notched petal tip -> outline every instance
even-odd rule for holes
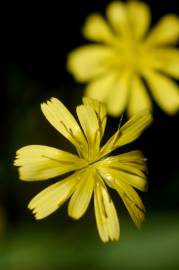
[[[58,209],[59,209],[62,204],[70,197],[74,190],[76,183],[77,176],[74,174],[50,186],[43,190],[32,199],[28,205],[28,209],[32,210],[32,212],[35,217],[35,219],[42,219],[50,215]]]
[[[20,156],[16,155],[13,161],[13,165],[16,166],[20,166],[18,165],[19,163],[19,157]]]

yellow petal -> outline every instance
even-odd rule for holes
[[[87,165],[86,164],[85,160],[79,158],[75,155],[69,153],[58,149],[46,146],[38,145],[29,145],[22,148],[18,150],[16,154],[17,154],[16,159],[14,163],[15,166],[20,166],[19,171],[21,180],[32,181],[40,180],[44,180],[61,175],[68,172],[72,171],[77,170]]]
[[[117,162],[121,164],[130,163],[137,165],[135,166],[140,165],[145,165],[146,159],[142,153],[141,151],[136,150],[128,152],[118,155],[114,156],[111,156],[105,160],[109,161],[107,160],[109,159],[110,162]]]
[[[67,61],[67,68],[74,76],[76,80],[81,82],[85,82],[102,74],[106,72],[109,68],[109,63],[108,63],[110,58],[113,57],[114,53],[109,47],[106,47],[102,45],[87,45],[76,49],[69,53]]]
[[[129,143],[133,141],[139,137],[144,130],[146,128],[147,128],[152,121],[152,117],[148,110],[143,110],[141,111],[132,117],[119,129],[117,131],[107,142],[102,148],[101,151],[101,156],[103,156],[107,154],[117,148],[124,145]]]
[[[108,5],[106,11],[108,19],[110,23],[116,32],[121,35],[125,37],[127,37],[132,33],[130,33],[128,17],[126,4],[125,4],[121,2],[114,1]]]
[[[97,14],[91,14],[87,19],[83,28],[83,36],[90,40],[95,41],[107,43],[109,43],[113,42],[114,38],[113,34],[111,30],[106,21],[105,21],[101,15]]]
[[[147,183],[146,178],[144,178],[136,174],[133,174],[133,170],[132,169],[131,171],[129,166],[129,171],[125,170],[125,165],[123,166],[119,166],[103,167],[99,169],[100,176],[101,176],[109,187],[114,188],[114,181],[120,181],[125,183],[138,189],[142,191],[147,191]],[[135,166],[134,164],[133,166]]]
[[[135,190],[127,184],[121,181],[116,180],[116,183],[115,181],[116,186],[115,187],[117,192],[118,192],[122,199],[133,221],[138,228],[140,228],[141,224],[143,221],[145,217],[145,208],[139,196]]]
[[[149,86],[153,96],[156,100],[156,101],[163,110],[167,113],[171,115],[176,113],[179,109],[179,90],[178,86],[175,82],[163,75],[159,73],[154,71],[148,70],[144,75],[147,82]]]
[[[41,108],[44,115],[54,128],[55,128],[65,137],[75,146],[83,156],[87,148],[87,143],[83,134],[78,124],[75,119],[72,115],[67,109],[59,100],[55,98],[51,98],[51,100],[46,103],[41,104]]]
[[[175,77],[173,78],[179,79],[179,50],[171,48],[156,48],[153,53],[153,58],[155,58],[155,64],[153,68],[163,72],[170,76]]]
[[[163,68],[162,66],[161,71],[165,72],[165,73],[174,78],[179,79],[179,50],[175,51],[173,49],[173,52],[172,50],[170,54],[168,51],[164,51],[165,58]],[[166,59],[167,58],[169,59]]]
[[[69,203],[68,208],[68,215],[75,219],[79,219],[85,212],[87,209],[91,199],[94,187],[94,178],[89,169],[88,171],[87,171],[83,173],[78,181],[75,191],[72,196]]]
[[[100,143],[100,131],[97,116],[94,110],[88,105],[81,105],[77,107],[77,114],[81,125],[87,139],[88,143],[88,160],[92,160],[96,155],[99,151]]]
[[[87,85],[85,95],[98,100],[104,103],[106,103],[113,90],[115,82],[116,82],[116,76],[115,72],[111,72],[109,71],[103,76],[102,76],[91,82]]]
[[[169,62],[168,64],[164,66],[161,70],[167,74],[167,75],[171,76],[176,79],[179,80],[179,58],[175,58],[177,59],[174,59],[170,61]]]
[[[29,202],[28,208],[32,210],[34,215],[36,219],[42,219],[46,217],[52,213],[60,207],[71,195],[75,187],[76,183],[77,181],[78,183],[78,178],[77,174],[73,174],[73,175],[67,178],[48,187],[42,191]]]
[[[98,165],[98,171],[102,177],[106,182],[109,186],[113,188],[114,179],[125,182],[130,185],[142,191],[146,191],[148,186],[145,173],[143,172],[146,172],[146,167],[145,160],[141,152],[139,151],[132,151],[127,153],[116,156],[111,156],[108,158],[102,161]]]
[[[130,70],[124,70],[120,75],[116,74],[116,78],[113,85],[111,85],[111,92],[106,102],[107,109],[109,114],[116,117],[117,116],[119,116],[125,109],[127,104],[129,91],[130,83],[130,78],[131,74]]]
[[[127,110],[129,115],[130,116],[134,115],[140,111],[140,110],[147,109],[150,111],[152,111],[152,105],[151,100],[147,92],[147,90],[144,84],[140,78],[139,76],[134,76],[136,77],[132,78],[132,82],[131,83],[132,87],[130,91],[130,96]]]
[[[98,182],[95,187],[94,194],[94,205],[96,220],[98,230],[100,237],[101,238],[103,242],[107,242],[110,240],[118,240],[120,234],[119,223],[116,211],[113,203],[104,185],[100,182]]]
[[[177,42],[179,38],[179,19],[176,15],[172,14],[167,14],[169,15],[165,15],[154,28],[153,28],[145,42],[145,45],[149,46],[153,46],[169,44]]]
[[[92,107],[95,112],[97,116],[98,123],[100,131],[100,137],[102,138],[104,133],[107,119],[106,113],[107,115],[106,108],[103,103],[100,102],[96,100],[86,97],[83,98],[83,103],[86,105],[90,105],[88,106]]]
[[[127,7],[129,19],[131,24],[131,29],[134,35],[137,39],[142,39],[146,33],[149,27],[151,19],[150,9],[149,8],[145,3],[136,1],[131,1],[127,3]]]

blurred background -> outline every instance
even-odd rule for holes
[[[65,269],[120,269],[124,270],[139,269],[166,269],[175,270],[179,269],[179,174],[178,160],[179,116],[169,117],[155,105],[154,112],[154,121],[150,128],[133,144],[129,146],[127,150],[138,149],[142,150],[148,159],[149,175],[149,192],[141,194],[147,209],[146,219],[140,231],[136,229],[122,203],[116,194],[112,194],[119,215],[121,226],[121,240],[116,243],[102,244],[97,233],[92,203],[86,214],[77,222],[67,217],[66,204],[52,215],[41,221],[36,221],[26,206],[31,198],[51,183],[59,180],[59,178],[42,182],[23,182],[19,180],[17,170],[12,166],[16,150],[23,146],[31,144],[42,144],[56,147],[69,151],[74,151],[71,145],[46,121],[40,110],[40,103],[53,96],[59,98],[74,114],[76,105],[81,103],[84,85],[79,85],[66,70],[66,54],[74,48],[86,43],[81,34],[81,27],[87,15],[95,11],[104,12],[105,8],[109,1],[86,0],[82,1],[78,0],[74,1],[61,1],[56,4],[49,2],[38,5],[29,1],[24,4],[8,4],[2,8],[1,39],[1,75],[0,86],[1,100],[0,181],[0,270],[16,270],[32,269],[36,270]],[[153,16],[152,25],[164,14],[173,12],[179,15],[178,0],[155,0],[146,2],[151,6]],[[108,118],[107,137],[114,132],[120,120]]]

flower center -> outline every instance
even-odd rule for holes
[[[113,61],[113,66],[117,67],[117,69],[123,69],[125,68],[130,69],[133,71],[140,71],[141,69],[144,65],[143,65],[147,55],[144,51],[141,45],[140,44],[132,43],[127,43],[120,42],[122,43],[117,46],[115,46],[115,50],[116,52]]]

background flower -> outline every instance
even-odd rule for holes
[[[151,94],[160,107],[168,114],[173,114],[177,112],[179,108],[179,91],[178,86],[169,76],[179,80],[179,50],[172,46],[178,41],[179,35],[179,19],[177,15],[171,14],[162,17],[155,27],[149,32],[149,28],[151,20],[150,8],[144,2],[130,1],[126,3],[116,1],[109,4],[106,9],[107,20],[97,13],[88,17],[84,26],[83,31],[84,36],[95,43],[83,46],[71,52],[68,57],[67,64],[68,69],[74,76],[77,81],[89,83],[86,87],[85,95],[92,97],[106,103],[108,111],[112,116],[119,116],[126,108],[129,115],[133,115],[138,111],[144,108],[152,109],[151,98]]]

